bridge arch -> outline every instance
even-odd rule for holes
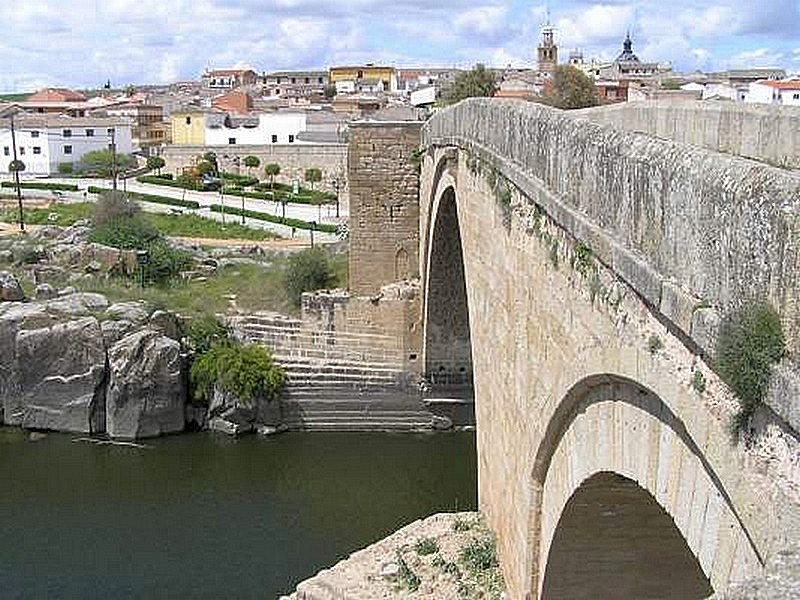
[[[447,170],[447,158],[437,170],[438,178],[434,201],[430,203],[429,228],[426,237],[425,275],[424,336],[423,354],[425,369],[425,375],[431,386],[431,392],[436,395],[458,398],[462,400],[473,400],[473,368],[466,272],[454,177]]]
[[[531,478],[531,514],[529,528],[531,577],[530,588],[540,598],[580,598],[582,593],[608,586],[616,597],[643,597],[642,582],[659,585],[652,579],[662,572],[667,578],[662,583],[668,590],[673,577],[685,585],[676,596],[660,595],[656,597],[702,598],[728,584],[732,578],[742,578],[757,573],[763,561],[723,484],[687,431],[686,426],[654,392],[625,377],[604,374],[589,376],[573,386],[553,414],[537,450]],[[588,587],[583,565],[592,564],[593,585]],[[587,522],[594,521],[598,527],[588,530],[596,539],[587,538]],[[635,548],[644,561],[631,560],[630,549]],[[613,520],[618,519],[615,539],[606,535],[614,526]],[[647,521],[647,536],[635,528]],[[654,562],[666,567],[659,571],[650,568]]]

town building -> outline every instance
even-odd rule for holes
[[[256,72],[250,69],[225,69],[221,70],[210,70],[203,74],[201,78],[202,86],[208,89],[233,89],[237,87],[257,84],[258,76]]]
[[[110,117],[128,118],[132,124],[132,143],[134,148],[147,152],[153,147],[164,143],[164,138],[158,133],[163,131],[163,127],[156,126],[163,122],[163,110],[161,106],[141,103],[128,102],[128,103],[113,104],[99,111]]]
[[[268,73],[264,73],[260,76],[259,81],[262,85],[279,87],[280,86],[307,86],[321,89],[328,85],[329,79],[328,71],[315,71],[279,71]]]
[[[218,111],[239,115],[247,115],[253,111],[253,99],[248,93],[240,89],[235,89],[231,91],[212,98],[211,101],[211,107]]]
[[[288,113],[280,112],[245,115],[233,115],[218,111],[197,109],[176,112],[171,116],[173,144],[202,146],[291,144],[299,142],[298,135],[306,129],[306,115],[302,113]]]
[[[520,69],[506,69],[501,76],[494,97],[503,98],[513,98],[527,100],[532,100],[537,97],[542,95],[545,89],[545,83],[549,80],[550,75],[542,75],[536,71]]]
[[[800,79],[788,79],[784,80],[763,80],[750,83],[745,102],[750,103],[767,104],[785,106],[800,106]]]
[[[77,165],[85,154],[92,151],[108,149],[113,141],[116,145],[117,152],[121,154],[129,154],[133,152],[132,137],[132,124],[130,119],[113,117],[73,117],[58,115],[36,115],[17,113],[14,119],[17,156],[25,165],[24,175],[47,176],[58,173],[61,164]],[[0,173],[8,174],[13,154],[11,124],[9,119],[0,119]]]
[[[395,93],[398,89],[397,73],[394,67],[379,66],[370,63],[360,66],[345,66],[331,67],[329,71],[329,80],[331,84],[336,86],[337,93],[373,93],[379,91],[385,93]]]

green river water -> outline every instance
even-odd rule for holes
[[[405,434],[284,434],[268,438],[253,436],[237,439],[205,433],[189,434],[147,441],[145,449],[79,442],[74,435],[50,434],[34,441],[21,430],[0,427],[0,597],[4,599],[116,599],[275,598],[292,590],[295,584],[415,519],[440,511],[476,509],[475,433]]]

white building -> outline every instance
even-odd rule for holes
[[[25,164],[23,175],[46,176],[58,173],[59,165],[66,163],[76,165],[86,153],[97,150],[108,149],[113,139],[119,154],[130,154],[132,150],[132,128],[130,120],[117,118],[52,116],[48,115],[29,115],[19,112],[14,118],[17,154],[17,158]],[[12,136],[9,119],[1,119],[0,124],[0,173],[9,174],[9,165],[13,158]]]
[[[789,79],[785,80],[762,80],[750,83],[746,99],[746,103],[770,104],[774,105],[795,106],[800,106],[800,79]]]
[[[205,122],[205,144],[210,146],[221,145],[253,145],[286,144],[297,142],[297,136],[307,128],[306,115],[302,113],[278,113],[261,114],[243,117],[233,117],[222,114],[207,114]]]

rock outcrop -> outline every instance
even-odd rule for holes
[[[15,342],[15,356],[17,379],[17,392],[6,399],[4,414],[7,423],[33,429],[42,429],[86,433],[95,433],[103,430],[103,404],[106,355],[99,324],[95,317],[85,317],[77,320],[37,329],[18,331]]]
[[[12,273],[5,271],[0,271],[0,301],[21,301],[25,299],[24,293],[19,283]]]
[[[183,431],[186,389],[184,359],[181,353],[180,343],[153,330],[147,329],[124,336],[108,350],[110,376],[106,399],[106,432],[113,437],[131,439],[152,437],[168,433]]]

